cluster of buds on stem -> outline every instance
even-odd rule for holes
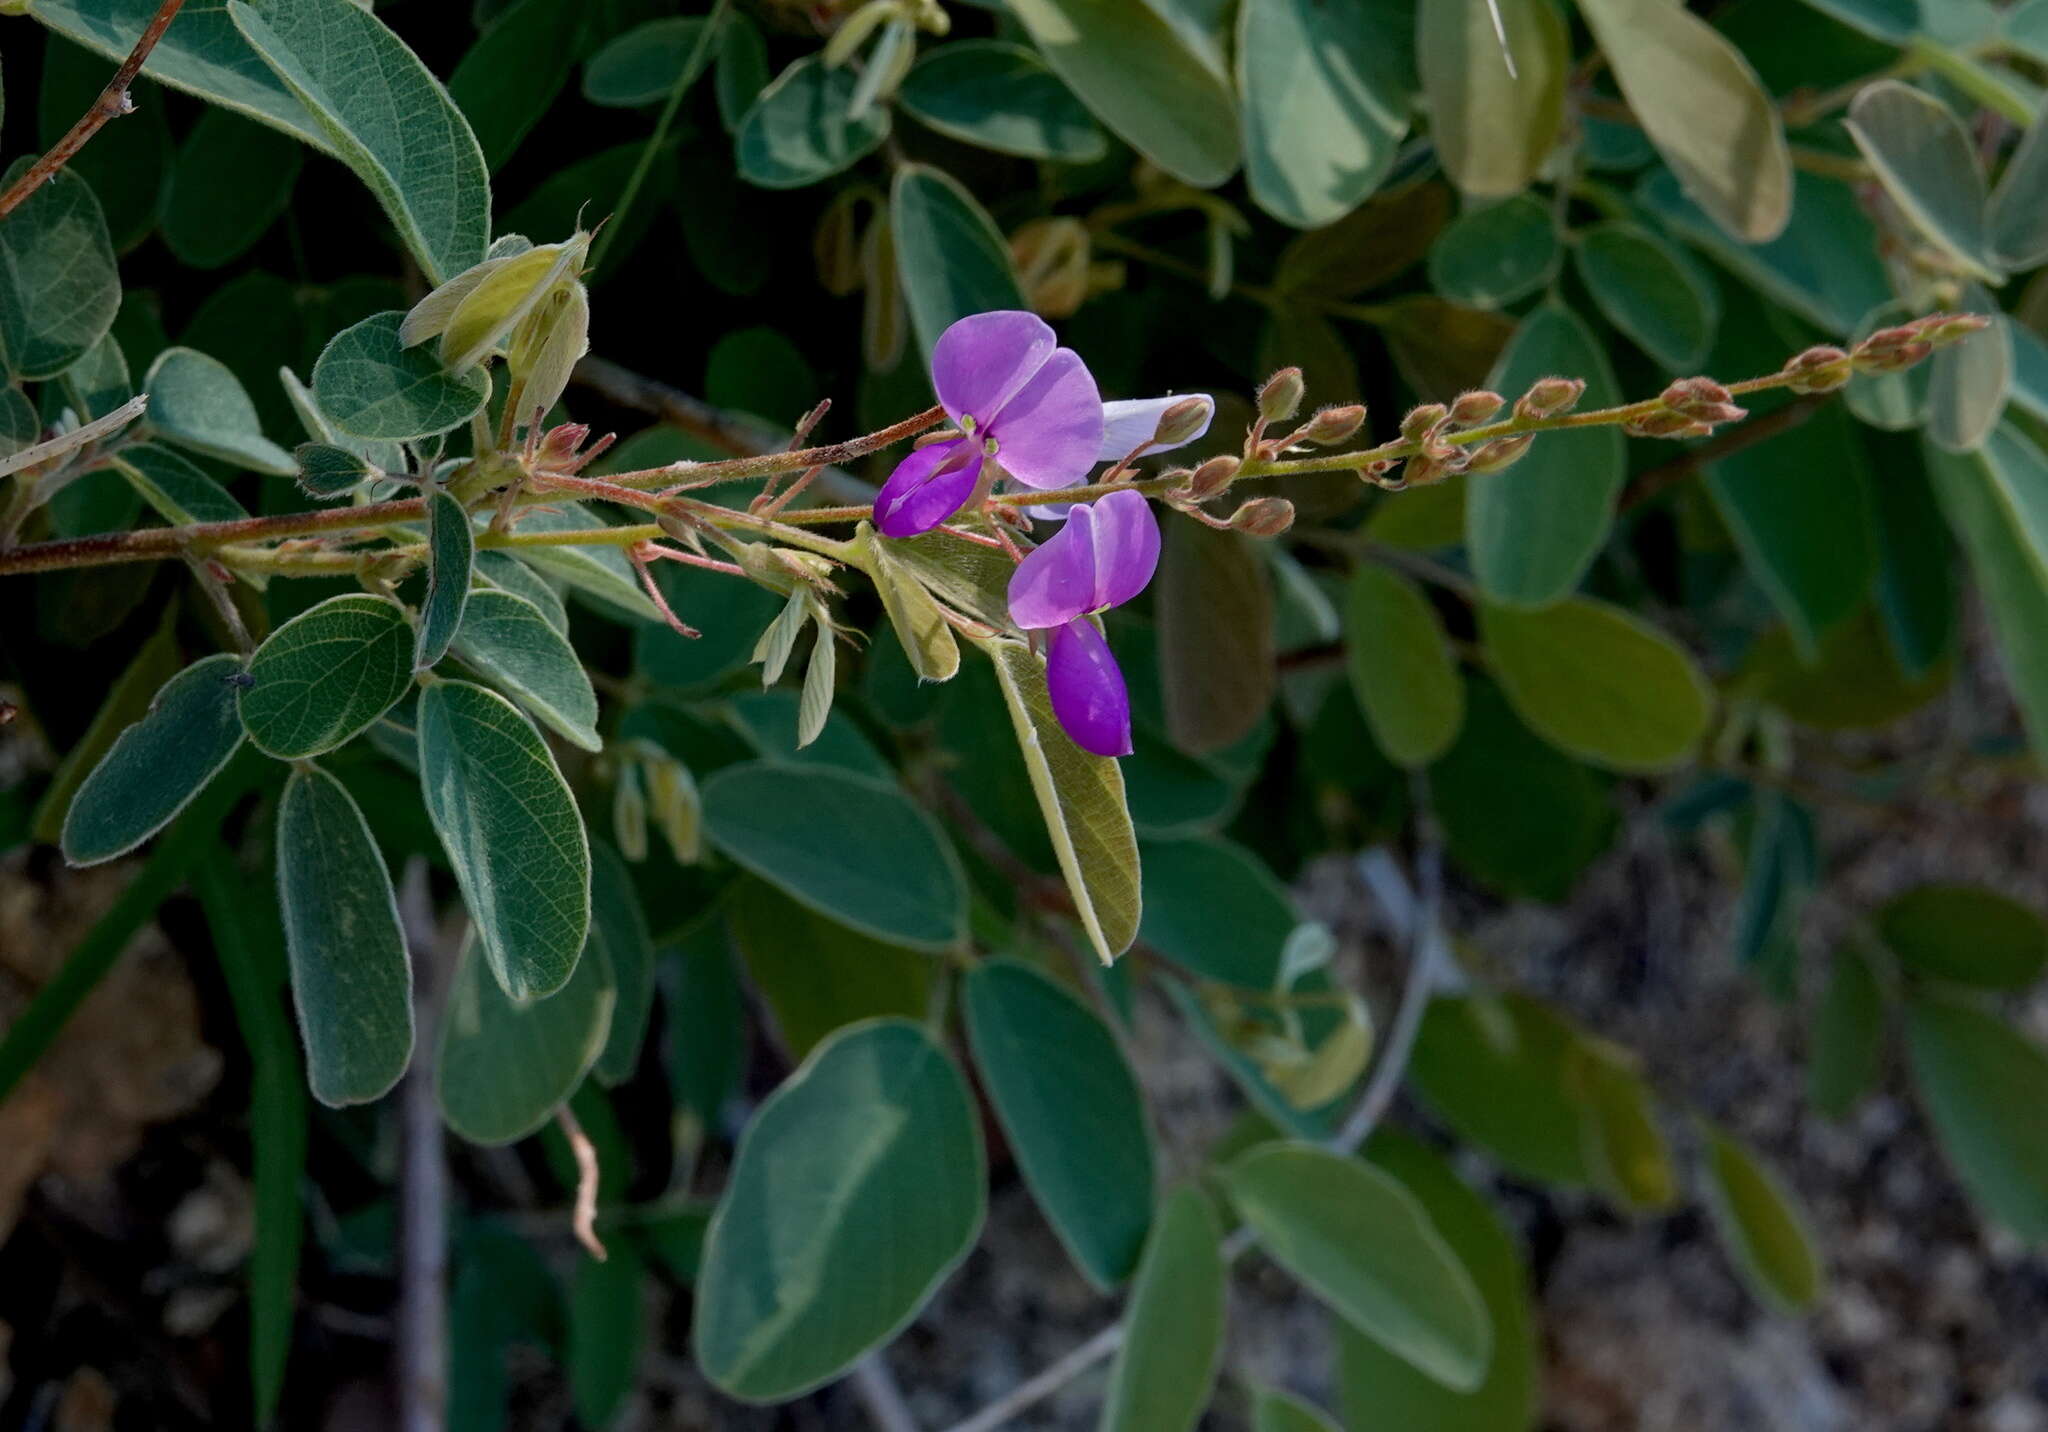
[[[1367,468],[1360,475],[1394,491],[1412,484],[1433,484],[1451,475],[1472,470],[1475,460],[1484,460],[1490,465],[1480,470],[1497,470],[1495,463],[1500,454],[1495,443],[1463,444],[1453,441],[1454,434],[1491,422],[1506,404],[1506,399],[1497,393],[1478,389],[1461,394],[1451,404],[1433,403],[1414,408],[1402,419],[1401,437],[1418,448],[1397,480]]]
[[[1856,374],[1886,374],[1906,370],[1928,357],[1934,351],[1985,329],[1992,320],[1984,315],[1936,313],[1907,323],[1875,330],[1848,351],[1828,344],[1808,348],[1788,361],[1783,370],[1789,388],[1798,393],[1826,393],[1843,387]]]
[[[1266,438],[1268,425],[1292,420],[1298,412],[1304,397],[1303,379],[1299,368],[1286,368],[1273,375],[1257,394],[1259,414],[1246,444],[1246,458],[1270,460],[1298,446],[1331,446],[1353,440],[1364,427],[1368,411],[1361,403],[1321,407],[1283,437]]]
[[[1657,408],[1624,423],[1624,430],[1629,436],[1652,438],[1688,439],[1709,436],[1717,426],[1746,418],[1747,411],[1734,403],[1729,389],[1711,378],[1693,377],[1676,380],[1659,396]]]

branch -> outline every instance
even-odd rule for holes
[[[399,1263],[395,1396],[398,1432],[439,1432],[444,1427],[447,1398],[447,1171],[443,1128],[430,1069],[422,1058],[406,1072],[400,1088]],[[425,861],[417,857],[408,862],[398,895],[401,920],[412,955],[417,1048],[434,1048],[445,992],[444,943],[434,924]]]
[[[163,0],[129,54],[87,112],[0,197],[0,220],[6,217],[40,187],[52,179],[110,119],[132,112],[134,106],[127,90],[142,69],[147,58],[182,7],[183,0]]]

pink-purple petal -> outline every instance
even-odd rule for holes
[[[1154,398],[1111,401],[1104,404],[1104,434],[1097,453],[1098,461],[1116,461],[1129,455],[1143,443],[1148,453],[1163,452],[1197,440],[1207,433],[1215,411],[1214,401],[1205,394],[1182,394]],[[1166,410],[1192,397],[1205,398],[1208,408],[1198,430],[1178,443],[1160,446],[1150,445],[1159,420]]]
[[[1093,520],[1090,506],[1076,506],[1065,526],[1024,558],[1014,573],[1007,592],[1011,618],[1022,630],[1057,628],[1094,609],[1094,597],[1097,585],[1093,541]]]
[[[906,538],[930,531],[952,516],[972,495],[984,460],[980,443],[972,438],[928,444],[911,452],[897,466],[878,494],[874,509],[876,529],[885,537]]]
[[[994,311],[960,319],[944,330],[933,349],[932,374],[935,393],[956,424],[969,415],[983,428],[1034,377],[1055,352],[1057,341],[1051,328],[1035,314],[1023,311]]]
[[[1145,589],[1155,573],[1161,550],[1161,536],[1150,502],[1139,493],[1127,489],[1110,493],[1090,505],[1093,579],[1092,611],[1127,603]],[[1077,511],[1069,524],[1070,529],[1084,515]]]
[[[1126,685],[1108,644],[1089,620],[1079,618],[1053,631],[1047,658],[1048,689],[1055,716],[1071,739],[1083,749],[1104,758],[1128,755],[1132,750],[1130,708]]]
[[[1006,401],[988,424],[989,435],[999,443],[996,459],[1005,470],[1025,485],[1048,490],[1080,482],[1094,464],[1102,438],[1103,415],[1098,387],[1078,353],[1062,348],[1055,350],[1026,384]]]

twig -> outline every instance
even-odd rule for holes
[[[187,555],[186,563],[195,581],[212,605],[235,645],[245,657],[253,655],[255,644],[227,587],[229,577],[204,558]]]
[[[1114,1354],[1122,1345],[1126,1331],[1124,1323],[1120,1320],[1103,1329],[1088,1341],[977,1413],[951,1427],[947,1432],[989,1432],[1057,1391],[1089,1368]]]
[[[918,1425],[885,1361],[883,1352],[879,1349],[857,1362],[847,1380],[878,1432],[918,1432]]]
[[[594,1259],[604,1263],[609,1255],[596,1233],[597,1206],[600,1178],[596,1149],[565,1102],[556,1110],[556,1119],[569,1145],[577,1167],[578,1176],[572,1219],[572,1227],[577,1240]]]
[[[444,1432],[447,1398],[447,1331],[446,1276],[447,1173],[441,1119],[435,1096],[430,1061],[417,1056],[401,1088],[402,1158],[399,1191],[400,1283],[396,1341],[398,1432]],[[434,926],[424,859],[415,856],[407,865],[399,896],[401,917],[413,958],[417,1050],[434,1049],[443,989],[442,942]]]
[[[163,0],[131,51],[85,114],[0,197],[0,220],[9,214],[60,171],[109,120],[134,111],[128,91],[147,58],[182,7],[183,0]]]
[[[657,122],[641,149],[618,204],[596,239],[588,267],[596,271],[614,235],[622,229],[640,190],[673,126],[685,95],[702,73],[712,44],[724,22],[728,0],[716,0],[708,16],[703,20],[690,52],[671,85]]]

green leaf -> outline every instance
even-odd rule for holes
[[[2048,627],[2048,456],[2009,422],[1996,429],[1982,449],[1967,455],[1949,455],[1929,446],[1926,457],[1936,496],[1967,552],[1984,601],[2011,687],[2035,750],[2048,750],[2048,646],[2039,637]]]
[[[1277,682],[1271,574],[1254,538],[1191,521],[1167,525],[1158,579],[1159,665],[1167,732],[1176,748],[1197,755],[1216,753],[1249,735],[1271,705]]]
[[[149,396],[146,422],[167,440],[233,465],[275,475],[291,476],[298,469],[290,454],[264,437],[256,408],[239,381],[223,363],[188,347],[166,348],[152,364],[141,385]]]
[[[1504,198],[1526,189],[1555,145],[1562,124],[1565,87],[1571,60],[1569,32],[1557,8],[1546,0],[1493,0],[1493,9],[1456,0],[1420,0],[1416,36],[1418,68],[1431,119],[1433,143],[1448,175],[1463,192],[1478,198]],[[1496,15],[1506,35],[1506,55],[1494,27]]]
[[[646,1271],[646,1257],[633,1237],[607,1239],[607,1259],[579,1258],[570,1293],[566,1363],[578,1424],[591,1429],[612,1426],[636,1382],[644,1337],[642,1284]]]
[[[1279,978],[1281,951],[1299,921],[1287,892],[1260,858],[1241,846],[1220,840],[1148,841],[1144,847],[1142,939],[1171,960],[1207,978],[1251,990],[1271,991]]]
[[[1110,1029],[1071,992],[1035,969],[1009,960],[978,965],[964,984],[964,1009],[976,1066],[1035,1199],[1078,1266],[1097,1287],[1107,1289],[1125,1280],[1136,1268],[1152,1218],[1154,1165],[1152,1141],[1140,1090]]]
[[[1921,708],[1948,687],[1953,664],[1945,661],[1917,681],[1900,673],[1874,609],[1866,604],[1854,619],[1836,626],[1822,640],[1814,663],[1803,663],[1790,634],[1782,627],[1769,631],[1753,646],[1746,671],[1757,678],[1760,698],[1802,724],[1825,730],[1866,729],[1888,725]]]
[[[120,448],[111,458],[111,463],[154,511],[172,525],[245,519],[250,514],[215,480],[185,458],[167,448],[145,443]]]
[[[1707,469],[1707,487],[1748,568],[1787,623],[1803,658],[1817,659],[1823,637],[1861,606],[1870,588],[1875,564],[1869,482],[1851,427],[1838,409],[1823,408],[1795,428],[1720,459]]]
[[[1337,1328],[1340,1403],[1348,1427],[1428,1428],[1430,1432],[1523,1432],[1534,1424],[1540,1397],[1536,1329],[1524,1259],[1513,1234],[1484,1199],[1455,1174],[1445,1160],[1411,1135],[1383,1127],[1365,1148],[1364,1158],[1408,1188],[1480,1293],[1493,1330],[1492,1352],[1484,1380],[1470,1392],[1455,1391],[1432,1379],[1343,1323]]]
[[[1834,1121],[1844,1119],[1876,1081],[1881,1069],[1886,1016],[1883,994],[1868,957],[1854,946],[1843,946],[1833,957],[1831,974],[1811,1029],[1807,1085],[1808,1100],[1819,1114]]]
[[[1504,201],[1470,209],[1446,227],[1430,250],[1428,261],[1430,286],[1450,301],[1473,307],[1497,309],[1527,296],[1547,284],[1558,269],[1562,253],[1555,219],[1548,205],[1530,196],[1520,195]]]
[[[163,685],[140,720],[123,730],[74,795],[64,820],[60,843],[67,860],[75,865],[97,864],[131,851],[171,821],[229,762],[243,742],[242,724],[235,714],[236,682],[243,668],[239,658],[222,652],[193,663]]]
[[[1979,285],[1967,284],[1957,309],[1991,317],[1991,326],[1966,342],[1939,349],[1929,362],[1926,436],[1931,442],[1948,452],[1969,452],[1981,447],[2002,417],[2014,380],[2015,349],[2010,320],[2003,315],[1995,298]]]
[[[1100,1432],[1192,1432],[1210,1399],[1220,1356],[1225,1316],[1225,1269],[1216,1214],[1208,1199],[1194,1186],[1181,1186],[1164,1200],[1146,1245],[1127,1306],[1125,1337],[1115,1359],[1099,1425]]]
[[[759,27],[742,12],[728,9],[718,51],[715,76],[716,97],[721,120],[727,131],[736,133],[753,102],[769,82],[767,47]]]
[[[535,124],[551,109],[569,75],[587,13],[577,0],[518,0],[489,25],[465,54],[448,81],[449,92],[470,123],[489,171],[496,172],[510,159]],[[519,83],[505,83],[507,75],[517,75]]]
[[[966,40],[935,47],[913,66],[898,88],[897,102],[910,114],[939,133],[966,143],[1015,156],[1077,164],[1093,163],[1107,155],[1107,140],[1086,110],[1030,49],[996,40]]]
[[[2048,1238],[2048,1129],[2039,1116],[2048,1095],[2048,1054],[2010,1025],[1960,996],[1922,989],[1907,1005],[1911,1065],[1920,1096],[1946,1155],[1981,1212],[2034,1245]]]
[[[560,596],[550,584],[523,561],[508,552],[487,550],[475,553],[474,576],[477,584],[521,596],[534,604],[557,631],[566,634],[568,630],[567,612]]]
[[[1449,219],[1450,195],[1440,184],[1409,182],[1374,197],[1335,224],[1292,237],[1283,249],[1275,269],[1274,289],[1293,306],[1317,310],[1330,300],[1348,298],[1380,286],[1422,260]],[[1320,399],[1349,399],[1355,390],[1322,390],[1311,382],[1311,395]]]
[[[1388,9],[1374,0],[1244,0],[1238,15],[1236,65],[1247,179],[1254,200],[1272,216],[1304,230],[1332,223],[1373,192],[1390,172],[1408,125],[1411,100],[1404,56],[1387,43]]]
[[[602,841],[591,841],[591,923],[585,951],[599,945],[601,958],[612,973],[616,999],[605,1044],[593,1072],[606,1086],[622,1083],[634,1073],[653,1006],[656,959],[652,940],[631,873],[617,852]]]
[[[227,10],[241,36],[308,112],[331,150],[371,188],[431,285],[482,260],[490,235],[490,189],[482,154],[467,123],[442,86],[404,43],[364,8],[303,0],[229,1]]]
[[[72,743],[39,798],[30,821],[29,836],[38,842],[57,845],[66,814],[80,785],[105,756],[120,734],[145,714],[158,691],[179,672],[181,659],[176,634],[179,607],[170,603],[154,631],[142,642],[132,658],[107,689],[105,698],[82,736]]]
[[[121,303],[120,281],[100,204],[85,181],[69,171],[61,171],[27,197],[0,226],[0,359],[15,380],[49,378],[63,372],[107,335]],[[6,184],[20,177],[31,161],[22,159],[7,169]]]
[[[257,917],[265,949],[254,948],[243,914],[246,907],[240,877],[231,860],[218,858],[198,864],[192,886],[203,907],[239,1029],[251,1056],[250,1125],[253,1196],[253,1236],[249,1258],[250,1368],[256,1424],[267,1427],[275,1416],[291,1348],[305,1210],[302,1195],[308,1137],[308,1112],[304,1082],[289,1028],[279,1006],[282,961],[276,957],[276,923],[263,916]]]
[[[1589,1157],[1596,1163],[1602,1188],[1621,1205],[1635,1211],[1666,1211],[1677,1201],[1678,1185],[1669,1145],[1657,1121],[1654,1097],[1633,1054],[1603,1040],[1588,1038],[1576,1045],[1566,1070],[1587,1112],[1593,1137]]]
[[[1455,744],[1430,770],[1430,800],[1443,826],[1447,851],[1458,866],[1501,893],[1551,902],[1563,901],[1581,871],[1608,843],[1614,818],[1602,784],[1589,768],[1570,759],[1523,726],[1493,683],[1467,673],[1464,721]],[[1505,803],[1499,796],[1503,789],[1515,790],[1517,799]]]
[[[277,816],[278,894],[309,1081],[314,1097],[331,1106],[370,1102],[388,1092],[405,1072],[414,1043],[410,962],[387,869],[358,806],[338,780],[309,765],[294,771],[286,785]]]
[[[366,480],[378,474],[379,470],[355,452],[340,446],[323,442],[310,442],[299,445],[293,452],[298,467],[297,478],[300,489],[316,499],[330,499],[350,495]]]
[[[1784,232],[1793,204],[1793,168],[1778,111],[1739,49],[1712,27],[1672,0],[1581,0],[1579,5],[1634,115],[1689,194],[1732,237],[1751,244],[1772,240]]]
[[[312,374],[313,393],[321,411],[338,430],[358,438],[398,442],[429,436],[458,426],[483,407],[492,386],[487,372],[477,367],[456,375],[446,371],[430,347],[404,348],[399,337],[404,314],[390,310],[365,319],[336,335],[323,350]]]
[[[703,43],[702,31],[709,20],[702,16],[670,17],[647,21],[613,37],[585,63],[582,87],[584,97],[595,105],[610,107],[635,107],[663,102],[675,88],[691,86],[711,59],[714,47]]]
[[[2023,135],[1993,193],[1988,217],[1992,250],[2005,267],[2020,272],[2048,262],[2048,119],[2038,115]]]
[[[829,1381],[903,1328],[972,1246],[984,1217],[984,1154],[968,1089],[944,1052],[914,1023],[886,1019],[848,1027],[821,1045],[762,1105],[741,1138],[732,1171],[706,1236],[693,1331],[695,1359],[713,1385],[749,1403],[785,1400]],[[776,1196],[793,1175],[808,1192],[800,1201]]]
[[[796,61],[757,96],[742,122],[736,138],[736,161],[740,175],[757,186],[778,189],[804,187],[847,168],[880,146],[890,131],[890,109],[880,106],[869,109],[858,121],[847,117],[857,77],[848,67],[828,68],[815,53]]]
[[[577,806],[545,743],[525,718],[503,698],[477,685],[438,681],[422,692],[417,711],[422,794],[500,987],[516,1002],[540,999],[563,987],[576,967],[590,924],[590,856]]]
[[[968,190],[949,175],[930,166],[910,164],[898,168],[891,190],[890,225],[903,292],[922,351],[929,356],[940,334],[957,319],[976,313],[1025,307],[1002,233]]]
[[[1484,603],[1480,612],[1486,662],[1519,715],[1540,735],[1574,756],[1619,771],[1648,772],[1672,769],[1691,759],[1711,720],[1714,690],[1682,647],[1633,613],[1602,603],[1577,599],[1531,613]]]
[[[1912,974],[1990,989],[2019,990],[2033,983],[2048,964],[2048,924],[2029,907],[1980,885],[1934,884],[1915,888],[1890,900],[1876,914],[1877,931],[1905,969]]]
[[[1110,3],[1106,0],[1015,0],[1010,7],[1051,69],[1110,130],[1170,175],[1199,188],[1213,188],[1228,179],[1239,163],[1236,103],[1219,62],[1201,52],[1153,6]]]
[[[421,603],[413,665],[415,672],[427,670],[439,662],[463,625],[471,588],[475,549],[470,519],[460,502],[438,487],[427,494],[428,589]],[[301,456],[303,481],[304,449]]]
[[[1996,284],[2003,275],[1994,258],[1986,223],[1987,194],[1983,171],[1970,136],[1952,110],[1936,98],[1896,79],[1882,79],[1859,90],[1845,120],[1849,132],[1887,193],[1922,236],[1974,276]]]
[[[819,913],[877,938],[924,950],[946,949],[965,933],[965,889],[957,857],[936,824],[893,784],[824,767],[750,762],[726,768],[706,781],[701,789],[706,834],[727,856]],[[859,841],[846,840],[848,831],[860,831]]]
[[[1015,565],[1001,552],[938,530],[915,538],[889,541],[888,548],[892,559],[925,586],[934,596],[954,609],[1000,631],[1008,629],[1007,586]]]
[[[538,1131],[579,1086],[604,1047],[616,999],[611,976],[602,958],[583,959],[558,990],[523,1001],[509,997],[490,971],[488,957],[473,939],[465,942],[442,1017],[435,1075],[436,1095],[448,1127],[469,1141],[489,1146],[510,1143]]]
[[[1098,957],[1107,965],[1126,950],[1137,934],[1142,908],[1137,847],[1125,801],[1123,777],[1116,760],[1083,752],[1064,732],[1053,713],[1042,661],[1020,642],[994,640],[977,643],[990,655],[1038,806],[1076,912]]]
[[[398,701],[411,683],[413,635],[403,609],[395,601],[366,594],[347,594],[323,601],[276,629],[251,658],[240,700],[241,721],[254,745],[279,759],[299,759],[334,749],[361,732]]]
[[[1630,223],[1609,222],[1592,226],[1578,234],[1574,253],[1578,271],[1603,315],[1669,372],[1690,374],[1705,361],[1715,335],[1714,297],[1670,245],[1652,231]]]
[[[1262,1388],[1257,1390],[1254,1397],[1252,1427],[1253,1432],[1340,1432],[1335,1423],[1317,1408],[1303,1400],[1283,1391]]]
[[[198,269],[216,269],[241,256],[260,239],[289,205],[304,153],[291,136],[222,109],[204,111],[180,148],[165,190],[161,228],[165,243],[182,263]]]
[[[604,743],[596,729],[598,706],[588,675],[568,640],[532,602],[508,592],[481,590],[470,593],[453,646],[462,661],[499,687],[565,739],[586,751],[600,751]]]
[[[1624,439],[1616,427],[1542,433],[1519,462],[1504,472],[1470,479],[1466,536],[1475,575],[1488,598],[1517,606],[1541,607],[1569,595],[1607,538],[1625,475]],[[1513,399],[1543,377],[1567,373],[1587,381],[1582,407],[1590,410],[1620,403],[1621,393],[1603,347],[1585,323],[1567,308],[1547,303],[1525,318],[1485,386]]]
[[[925,586],[895,560],[889,545],[875,538],[870,527],[863,523],[856,540],[860,556],[880,598],[893,631],[916,677],[922,682],[944,682],[952,679],[959,669],[958,643],[939,605]]]
[[[1803,1212],[1784,1183],[1753,1152],[1715,1124],[1700,1121],[1708,1143],[1707,1200],[1721,1238],[1751,1291],[1777,1311],[1796,1314],[1811,1309],[1823,1292],[1824,1268]]]
[[[1434,1228],[1425,1209],[1399,1180],[1374,1167],[1304,1143],[1259,1145],[1228,1166],[1221,1175],[1232,1202],[1270,1256],[1349,1323],[1445,1386],[1469,1393],[1483,1381],[1491,1352],[1492,1332],[1485,1304],[1463,1265]]]
[[[1797,936],[1800,909],[1816,880],[1818,858],[1813,816],[1805,806],[1776,790],[1757,790],[1745,826],[1745,869],[1735,922],[1734,953],[1738,964],[1755,972],[1771,996],[1784,1002],[1794,994],[1800,953]]]
[[[1415,1045],[1409,1072],[1416,1093],[1459,1137],[1479,1146],[1515,1176],[1562,1187],[1585,1187],[1595,1180],[1587,1155],[1593,1144],[1592,1116],[1572,1075],[1572,1058],[1580,1037],[1551,1007],[1526,995],[1442,995],[1431,1001]]]
[[[1353,573],[1345,610],[1350,686],[1382,750],[1398,765],[1410,768],[1431,764],[1451,746],[1463,721],[1464,701],[1457,663],[1437,613],[1419,587],[1405,577],[1373,562],[1361,562]]]
[[[745,962],[751,982],[768,1003],[788,1055],[799,1060],[838,1029],[861,1020],[889,1016],[922,1019],[930,1004],[935,965],[927,954],[878,940],[838,923],[785,896],[761,880],[741,880],[727,905],[733,940]]]

